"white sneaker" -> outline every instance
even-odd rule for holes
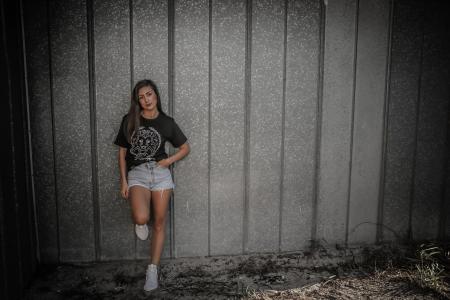
[[[135,232],[139,239],[144,240],[146,240],[148,238],[149,232],[147,224],[139,225],[140,224],[135,224]]]
[[[158,288],[158,273],[157,266],[153,264],[149,264],[146,273],[146,281],[144,286],[144,290],[146,291],[150,291],[155,289]]]

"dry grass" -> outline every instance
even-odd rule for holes
[[[438,245],[434,242],[423,244],[421,244],[417,250],[416,258],[410,259],[414,263],[415,269],[407,271],[411,281],[414,282],[423,288],[428,288],[445,297],[450,298],[450,249],[447,247]]]
[[[427,242],[419,245],[411,255],[402,257],[395,253],[388,255],[384,253],[372,253],[360,263],[353,267],[358,268],[363,267],[368,271],[366,276],[361,276],[340,277],[333,275],[321,282],[292,289],[284,290],[261,290],[247,289],[243,299],[259,300],[298,299],[352,299],[359,298],[382,299],[424,299],[450,299],[450,245],[439,245],[435,242]]]

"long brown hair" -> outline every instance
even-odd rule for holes
[[[159,92],[157,86],[152,80],[148,79],[144,79],[136,83],[134,87],[132,92],[130,106],[128,114],[128,121],[127,128],[126,137],[129,143],[131,143],[131,137],[135,129],[140,127],[140,123],[141,111],[142,109],[139,102],[139,90],[143,87],[147,86],[153,89],[154,93],[156,94],[157,100],[157,108],[160,114],[167,116],[162,109]]]

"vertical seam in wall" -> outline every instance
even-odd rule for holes
[[[25,35],[25,31],[24,12],[23,1],[21,0],[19,1],[20,9],[21,35],[22,40],[23,62],[24,81],[26,117],[27,131],[27,141],[26,143],[28,151],[28,155],[29,181],[30,181],[29,185],[31,189],[31,193],[32,215],[30,214],[30,210],[28,210],[29,214],[29,218],[33,218],[34,222],[34,226],[33,230],[35,235],[34,240],[35,253],[38,264],[41,260],[40,258],[39,241],[37,228],[37,217],[36,202],[34,184],[33,154],[32,147],[30,120],[29,95],[28,77],[27,66],[26,42]],[[33,240],[31,236],[31,245],[33,245]]]
[[[244,140],[244,198],[243,229],[243,245],[242,254],[247,252],[248,235],[249,191],[249,177],[250,151],[249,147],[250,129],[250,111],[251,89],[251,52],[252,30],[252,0],[246,0],[246,34],[245,57],[245,108],[244,117],[245,121]]]
[[[357,55],[358,37],[359,15],[359,0],[357,0],[356,3],[355,26],[355,41],[354,45],[353,78],[352,103],[351,124],[350,136],[349,161],[349,173],[348,178],[347,197],[346,220],[345,241],[345,245],[348,245],[349,224],[350,212],[351,188],[352,171],[353,159],[353,144],[354,126],[355,104],[356,79],[357,78],[356,74],[357,70]]]
[[[326,2],[320,1],[319,7],[320,11],[319,22],[319,44],[318,67],[317,101],[316,114],[316,126],[315,149],[315,154],[314,179],[312,201],[311,239],[310,238],[311,246],[316,245],[317,233],[318,198],[320,183],[320,167],[321,141],[322,111],[323,107],[324,69],[325,41],[326,11]]]
[[[174,86],[174,4],[173,0],[169,0],[168,3],[168,107],[170,116],[174,117],[174,94],[173,90]],[[175,205],[174,204],[175,194],[173,191],[172,196],[172,201],[170,201],[170,214],[171,226],[170,249],[170,257],[173,258],[175,257],[175,234],[174,209]],[[174,166],[173,163],[170,167],[172,172],[173,178],[175,182]],[[173,148],[171,147],[170,149],[173,154]]]
[[[133,45],[133,5],[132,1],[134,0],[129,0],[129,27],[130,47],[130,94],[132,94],[134,82],[134,66]],[[135,234],[134,237],[134,259],[137,259],[137,239]]]
[[[134,81],[134,67],[133,38],[133,0],[129,0],[129,18],[130,34],[129,32],[130,40],[130,91],[134,90],[133,89]]]
[[[56,221],[56,229],[57,247],[58,255],[57,262],[60,263],[61,261],[61,250],[59,217],[58,193],[57,172],[57,168],[56,143],[56,138],[55,111],[55,107],[53,89],[53,80],[51,46],[51,24],[50,1],[52,0],[47,0],[47,27],[48,45],[49,79],[49,85],[51,117],[52,135],[53,164],[54,186],[55,205]]]
[[[208,69],[209,67],[208,74],[208,188],[207,192],[208,206],[208,255],[211,255],[211,197],[210,199],[211,191],[210,193],[211,187],[211,94],[211,90],[212,74],[211,76],[212,68],[212,0],[209,0],[209,13],[208,36]]]
[[[285,119],[286,97],[286,75],[287,49],[287,20],[288,4],[288,0],[284,0],[284,28],[283,57],[283,75],[282,82],[283,80],[282,93],[282,117],[281,121],[282,129],[281,135],[280,164],[280,191],[279,214],[279,222],[278,251],[281,252],[282,250],[282,224],[283,200],[283,194],[284,172],[284,167],[285,160],[284,156],[285,132]]]
[[[169,0],[168,3],[168,106],[169,114],[174,118],[174,102],[173,104],[174,96],[174,39],[174,0]]]
[[[418,137],[420,114],[421,90],[423,63],[424,42],[425,30],[425,21],[426,11],[427,5],[425,5],[425,1],[422,1],[423,6],[422,13],[422,34],[420,56],[419,69],[418,88],[418,92],[416,106],[415,134],[414,141],[413,164],[411,182],[411,191],[409,207],[408,233],[408,239],[412,240],[413,236],[412,229],[413,208],[415,193],[416,167],[417,165],[416,158],[417,160]]]
[[[383,136],[382,145],[381,161],[380,172],[380,181],[378,203],[377,228],[376,233],[376,243],[380,242],[383,238],[383,233],[382,229],[383,221],[384,196],[385,188],[385,173],[387,162],[386,163],[387,145],[387,139],[389,124],[389,111],[390,89],[391,60],[392,40],[393,16],[394,0],[390,0],[389,5],[389,22],[388,27],[386,68],[385,73],[385,87],[384,96],[383,119],[384,122],[382,130],[382,138]]]
[[[95,52],[94,29],[94,15],[93,0],[87,0],[86,4],[87,18],[88,53],[88,68],[89,90],[90,116],[91,142],[91,148],[92,194],[93,212],[94,232],[95,260],[99,261],[101,257],[101,232],[100,213],[98,183],[98,169],[97,146],[97,135],[96,112],[96,103],[95,68]]]

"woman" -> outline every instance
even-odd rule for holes
[[[149,231],[147,225],[150,213],[150,201],[152,201],[154,212],[154,219],[151,243],[151,261],[147,269],[144,290],[150,291],[158,287],[159,262],[163,247],[166,217],[170,196],[174,186],[169,166],[187,155],[190,150],[186,137],[174,120],[162,111],[158,90],[154,82],[150,80],[142,80],[137,83],[132,92],[130,108],[128,114],[123,117],[120,128],[114,143],[119,146],[119,163],[121,183],[121,194],[123,198],[128,199],[131,205],[132,215],[135,225],[135,233],[142,240],[147,240]],[[179,149],[175,154],[169,157],[165,151],[165,140],[170,142],[174,147]]]

